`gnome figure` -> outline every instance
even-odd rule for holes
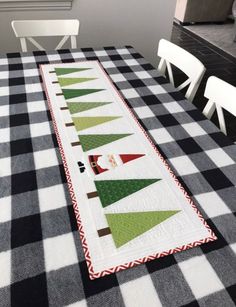
[[[142,157],[145,154],[110,154],[106,155],[88,155],[89,163],[95,175],[97,175],[109,170],[115,169],[115,168],[135,159]]]

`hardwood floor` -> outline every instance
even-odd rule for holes
[[[212,75],[216,76],[233,85],[236,86],[236,58],[228,54],[201,38],[197,36],[181,26],[174,23],[172,35],[172,42],[182,47],[197,57],[205,66],[207,70],[195,98],[193,103],[202,111],[208,100],[204,97],[204,93],[207,79]],[[236,141],[236,117],[234,117],[227,112],[225,112],[225,115],[228,132],[229,137]],[[185,79],[183,73],[182,73],[176,69],[175,73],[177,84]],[[215,114],[212,119],[213,122],[218,125],[217,115]],[[235,104],[236,102],[236,96],[235,98]]]

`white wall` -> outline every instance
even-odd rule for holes
[[[144,55],[151,63],[156,64],[156,51],[159,39],[163,37],[169,39],[171,34],[172,25],[176,0],[82,0],[74,0],[72,10],[68,11],[52,11],[0,12],[0,53],[20,51],[20,46],[19,41],[15,38],[10,25],[11,20],[18,19],[49,19],[78,18],[81,23],[80,35],[78,39],[78,47],[88,47],[117,46],[132,45],[138,51]],[[46,49],[53,49],[52,40],[46,42]]]

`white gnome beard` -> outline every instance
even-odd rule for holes
[[[102,156],[98,158],[97,163],[102,169],[106,169],[110,170],[113,169],[118,166],[115,158],[115,155],[104,155],[106,156]],[[115,164],[114,162],[114,164],[110,161],[110,159],[111,161],[110,156],[113,156]]]

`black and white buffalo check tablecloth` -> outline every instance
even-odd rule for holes
[[[126,306],[130,307],[157,306],[208,306],[236,306],[236,146],[226,137],[190,103],[184,100],[183,95],[175,90],[150,64],[131,47],[117,49],[109,47],[101,50],[85,49],[74,51],[65,50],[56,52],[38,52],[23,54],[15,53],[0,57],[0,306],[40,307],[49,306]],[[45,96],[42,90],[38,67],[40,64],[57,61],[67,63],[78,59],[100,60],[102,64],[124,97],[169,163],[188,192],[192,196],[207,222],[217,236],[218,240],[193,249],[149,262],[143,265],[92,281],[89,278],[66,182],[64,171],[50,117]]]

